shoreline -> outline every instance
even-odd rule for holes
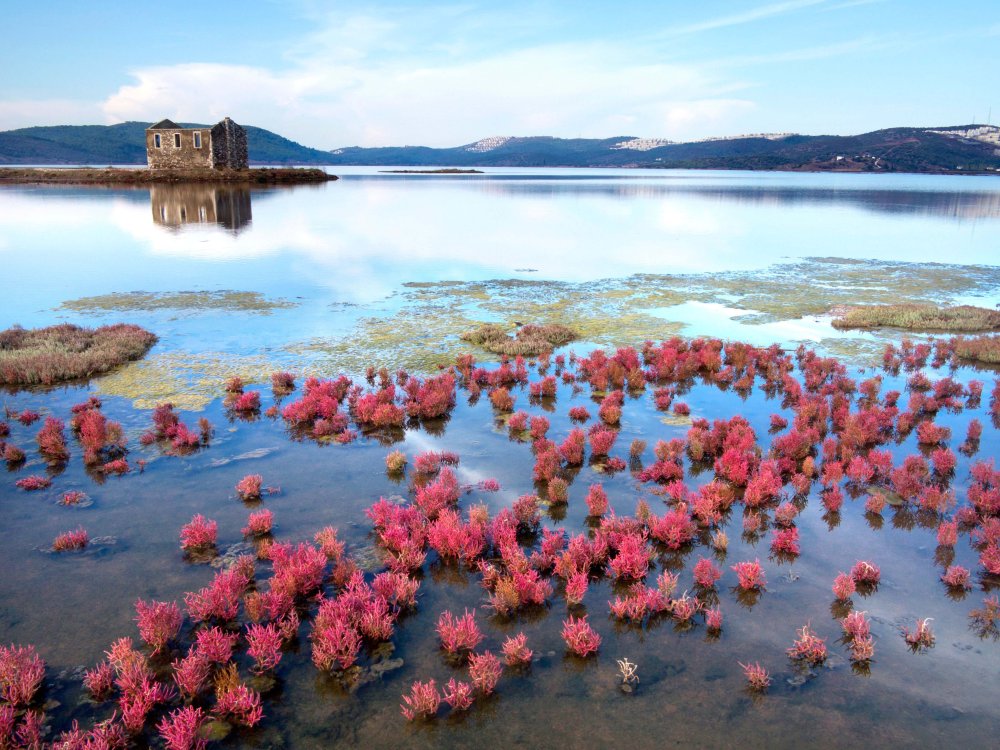
[[[215,183],[243,185],[276,184],[314,184],[337,180],[337,176],[316,168],[250,168],[246,170],[159,170],[120,168],[63,168],[42,167],[38,168],[0,168],[0,184],[91,184],[136,185],[193,183]]]

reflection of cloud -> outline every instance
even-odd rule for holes
[[[4,258],[15,248],[51,247],[51,256],[75,267],[88,251],[116,273],[102,278],[101,291],[137,289],[248,288],[268,293],[291,286],[324,290],[340,301],[363,302],[381,299],[409,281],[480,280],[511,277],[582,282],[641,273],[660,274],[758,269],[791,257],[822,255],[921,262],[941,260],[940,247],[949,246],[955,263],[992,263],[990,224],[956,244],[955,217],[1000,217],[1000,193],[978,189],[978,182],[961,181],[964,190],[940,191],[898,189],[908,181],[863,179],[864,191],[832,186],[861,184],[859,178],[832,179],[827,176],[742,176],[681,172],[617,178],[609,171],[599,178],[554,180],[507,176],[464,179],[351,177],[317,188],[254,192],[253,221],[238,236],[212,225],[185,225],[169,231],[153,222],[147,191],[52,190],[0,192],[0,233],[7,241]],[[922,214],[917,221],[896,222],[896,213]],[[157,277],[143,266],[159,258]],[[849,218],[843,207],[867,212]],[[517,268],[538,269],[534,274],[517,273]]]

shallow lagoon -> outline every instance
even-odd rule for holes
[[[802,339],[833,348],[847,345],[821,314],[836,300],[909,292],[926,299],[973,299],[992,306],[1000,297],[994,251],[1000,238],[1000,191],[989,178],[681,173],[559,173],[445,178],[381,176],[367,172],[321,187],[225,196],[151,196],[149,191],[30,188],[0,191],[0,253],[9,279],[25,279],[3,302],[3,325],[130,320],[162,335],[149,361],[164,363],[155,377],[184,375],[173,387],[203,395],[189,403],[216,425],[212,446],[187,457],[164,456],[137,443],[151,416],[131,403],[155,378],[132,378],[117,396],[113,378],[47,391],[5,395],[6,406],[67,416],[92,391],[105,393],[105,412],[125,425],[133,461],[147,459],[145,471],[97,483],[84,470],[77,445],[51,491],[15,491],[13,480],[46,468],[32,449],[36,429],[12,425],[12,441],[29,451],[29,465],[6,476],[0,495],[6,542],[0,555],[0,642],[34,643],[47,662],[55,728],[95,715],[66,669],[96,664],[113,638],[135,634],[132,604],[137,597],[173,600],[211,580],[212,567],[186,562],[176,544],[179,527],[199,511],[220,522],[220,549],[239,542],[248,510],[234,495],[234,482],[254,471],[282,490],[263,501],[275,514],[278,539],[301,541],[326,524],[337,525],[350,553],[366,555],[371,545],[363,509],[382,496],[413,494],[384,474],[385,443],[367,436],[345,446],[291,440],[281,420],[233,418],[221,405],[223,375],[245,366],[260,386],[278,364],[332,375],[390,355],[410,356],[391,330],[423,331],[418,348],[455,352],[455,300],[468,320],[505,319],[504,312],[590,313],[595,343],[629,343],[628,336],[713,335],[792,344]],[[558,632],[567,607],[558,587],[548,606],[510,621],[491,618],[476,574],[430,560],[425,566],[418,610],[400,621],[393,641],[404,666],[351,693],[313,668],[304,624],[298,647],[278,667],[279,690],[265,697],[265,722],[229,744],[268,746],[366,745],[461,746],[483,741],[551,746],[577,744],[793,746],[808,742],[847,747],[878,736],[884,745],[987,745],[1000,725],[996,704],[997,644],[970,631],[967,615],[992,583],[974,578],[975,590],[956,602],[938,580],[934,530],[912,514],[887,508],[881,529],[863,514],[863,497],[848,500],[834,525],[814,491],[798,521],[804,554],[793,564],[766,560],[768,587],[756,607],[742,607],[731,591],[733,561],[768,557],[767,539],[741,540],[739,511],[726,524],[731,542],[719,595],[726,620],[720,639],[708,639],[702,623],[686,631],[667,620],[641,628],[622,626],[609,617],[610,583],[593,581],[583,604],[605,641],[596,660],[568,658]],[[505,674],[495,696],[476,705],[467,716],[410,726],[399,714],[399,698],[413,680],[454,674],[439,652],[433,626],[441,610],[476,609],[490,649],[523,628],[537,657],[527,674]],[[457,406],[439,435],[411,429],[396,446],[410,455],[431,448],[459,452],[462,483],[495,476],[503,491],[462,496],[461,507],[482,500],[494,513],[533,488],[531,444],[510,441],[485,397],[473,405],[460,390]],[[877,656],[867,677],[851,670],[831,611],[833,575],[865,557],[882,564],[879,592],[854,602],[872,617]],[[566,517],[543,520],[575,534],[585,529],[583,497],[590,482],[602,481],[618,514],[632,514],[640,496],[662,514],[663,504],[627,471],[608,477],[585,465],[571,485]],[[789,413],[757,390],[749,398],[702,382],[683,395],[697,417],[747,416],[766,448],[770,413]],[[647,394],[627,401],[615,454],[624,456],[633,437],[653,442],[685,435],[687,427],[663,425]],[[732,309],[761,310],[744,302],[761,288],[789,288],[792,278],[779,269],[826,270],[815,300],[800,293],[763,315],[732,323]],[[801,683],[783,653],[804,621],[810,621],[836,657]],[[551,413],[520,391],[517,406],[552,419],[551,436],[566,436],[569,406],[598,404],[562,384]],[[56,534],[80,523],[107,540],[79,556],[42,553]],[[759,660],[772,671],[776,683],[761,700],[746,694],[737,660]],[[997,441],[984,407],[937,417],[953,428],[955,446],[973,414],[987,424],[979,457],[996,455]],[[912,654],[898,631],[919,617],[933,617],[937,643],[928,653]],[[641,299],[650,315],[616,328],[591,308]],[[680,570],[682,589],[691,586],[690,567],[707,549],[701,544],[684,554],[663,554],[656,565]],[[632,696],[618,691],[616,658],[637,662],[641,684]],[[893,334],[852,338],[855,367]],[[94,502],[72,510],[54,502],[67,489],[83,489]],[[962,536],[955,561],[977,571],[976,554]],[[961,456],[953,485],[961,501],[970,463]],[[253,295],[174,296],[185,290],[257,292]],[[84,298],[139,290],[161,296],[89,300]],[[801,260],[815,257],[891,261],[891,265]],[[956,379],[992,382],[993,375],[961,369]],[[899,264],[930,261],[953,264],[928,271]],[[893,451],[898,459],[916,449],[913,436]],[[589,284],[599,305],[580,307]],[[708,481],[712,471],[688,478],[692,487]],[[903,390],[905,375],[882,386]],[[568,302],[546,307],[545,293]]]

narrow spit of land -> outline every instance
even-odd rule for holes
[[[473,169],[447,168],[442,168],[438,169],[407,169],[379,170],[380,173],[405,174],[442,174],[446,175],[455,174],[483,174],[483,170]]]
[[[0,184],[31,184],[40,183],[63,184],[100,184],[141,185],[169,183],[286,184],[309,184],[337,180],[337,176],[315,168],[254,168],[243,170],[160,170],[117,168],[0,168]]]

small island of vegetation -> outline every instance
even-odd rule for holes
[[[0,384],[7,386],[49,385],[104,373],[122,364],[141,358],[157,341],[156,335],[136,325],[130,324],[108,325],[93,329],[70,324],[61,324],[44,328],[30,329],[15,326],[0,332]]]
[[[441,168],[437,169],[407,169],[385,170],[380,170],[381,173],[404,174],[483,174],[482,170],[474,169],[446,168]]]
[[[969,305],[942,307],[931,304],[901,304],[853,306],[846,309],[832,321],[833,328],[842,329],[866,329],[888,327],[927,332],[938,331],[979,332],[1000,330],[1000,311]]]

